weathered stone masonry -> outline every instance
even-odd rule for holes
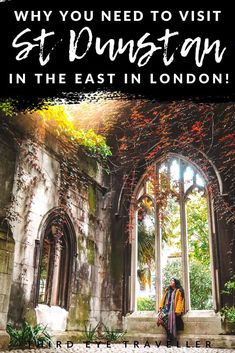
[[[136,173],[135,181],[139,180],[146,171],[145,148],[151,147],[152,141],[145,136],[147,144],[136,150],[132,146],[123,152],[126,162],[123,168],[117,168],[109,175],[94,158],[89,157],[80,150],[78,161],[79,171],[82,177],[73,188],[68,186],[65,193],[69,196],[69,206],[66,210],[66,219],[71,229],[74,247],[72,254],[72,267],[68,303],[65,337],[78,337],[77,331],[84,330],[84,324],[90,322],[92,326],[101,321],[110,327],[128,329],[127,321],[136,327],[136,336],[147,331],[142,327],[137,314],[131,315],[131,266],[132,250],[129,235],[131,194],[129,187],[124,181],[124,176],[132,175],[132,170]],[[8,338],[5,331],[7,322],[20,323],[25,317],[33,324],[36,320],[36,313],[38,289],[38,277],[40,253],[47,225],[55,212],[60,209],[61,180],[60,149],[56,138],[46,133],[43,145],[37,142],[32,145],[28,138],[27,127],[22,122],[25,118],[21,116],[15,128],[22,144],[16,144],[13,136],[4,131],[0,124],[0,298],[0,347],[7,346]],[[217,208],[213,208],[214,220],[212,227],[212,253],[215,271],[214,278],[217,284],[216,295],[217,310],[226,305],[232,305],[232,297],[222,293],[225,284],[234,273],[234,224],[227,221],[227,217],[217,202]],[[115,115],[121,120],[131,115],[133,101],[118,108],[112,105],[101,113],[100,103],[89,108],[91,117],[97,109],[97,116]],[[175,146],[175,141],[180,140],[180,129],[175,129],[171,145],[161,151],[162,155],[174,151],[181,156],[192,158],[190,150]],[[222,199],[231,203],[233,194],[229,192],[230,178],[225,178],[227,169],[221,172],[223,187]],[[220,151],[215,149],[209,154],[217,168],[221,166]],[[188,334],[194,334],[194,318],[186,317]],[[109,145],[114,149],[114,162],[121,166],[120,160],[115,161],[115,142],[111,130]],[[219,104],[220,115],[214,120],[218,122],[228,108]],[[156,106],[144,106],[143,116]],[[152,331],[156,332],[155,316],[152,312]],[[209,168],[213,182],[218,183],[213,171]],[[137,154],[140,167],[133,165]],[[202,325],[207,326],[207,318],[202,318]],[[37,166],[32,167],[32,156]],[[233,177],[232,167],[228,176]],[[220,333],[222,324],[218,320]],[[200,119],[195,112],[195,120]],[[27,160],[31,153],[31,163]],[[119,123],[116,130],[120,133]],[[11,213],[6,213],[8,206]],[[197,164],[195,155],[193,161]],[[8,215],[8,221],[4,218]],[[129,336],[131,340],[135,336]],[[220,346],[225,347],[223,342]]]
[[[1,189],[1,219],[3,220],[5,216],[4,208],[10,205],[11,196],[14,195],[14,212],[17,216],[12,228],[6,222],[2,223],[0,235],[0,252],[1,256],[0,265],[1,286],[0,293],[0,330],[4,331],[8,322],[19,323],[26,317],[33,322],[35,318],[35,298],[37,291],[37,272],[35,254],[35,249],[42,239],[45,221],[51,213],[58,208],[60,177],[59,162],[52,148],[40,147],[36,150],[38,166],[44,178],[38,177],[37,172],[31,169],[24,158],[22,150],[29,148],[26,139],[18,151],[13,148],[13,141],[9,138],[0,139],[0,145],[2,161],[0,165]],[[76,248],[74,254],[73,271],[68,311],[67,330],[84,330],[84,324],[89,321],[94,325],[100,321],[118,328],[121,322],[121,304],[115,305],[113,284],[118,282],[114,277],[112,282],[110,278],[112,273],[111,244],[111,225],[110,212],[113,194],[109,177],[95,160],[81,155],[80,166],[85,182],[80,182],[75,190],[70,190],[70,201],[69,210],[67,215],[74,229]],[[21,181],[20,189],[18,179],[20,174]]]

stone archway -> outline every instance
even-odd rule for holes
[[[151,170],[141,178],[136,188],[131,213],[132,218],[131,237],[132,246],[131,301],[131,311],[138,311],[137,299],[138,295],[143,299],[145,290],[139,288],[140,281],[139,272],[148,270],[149,281],[148,298],[153,300],[152,310],[157,310],[162,295],[164,274],[167,270],[166,261],[173,272],[170,276],[174,276],[174,271],[179,273],[186,292],[186,311],[195,310],[217,309],[215,290],[215,281],[212,248],[211,230],[212,216],[210,200],[207,189],[207,179],[194,163],[188,161],[185,157],[170,153],[165,159],[154,163]],[[211,288],[210,303],[206,303],[206,297],[204,307],[196,302],[196,293],[192,289],[193,278],[195,270],[195,265],[204,275],[200,261],[201,257],[197,255],[197,262],[190,263],[190,259],[194,256],[195,247],[192,246],[193,240],[188,240],[196,236],[198,242],[202,241],[208,253],[203,252],[206,258],[206,262],[208,269],[208,281],[212,279]],[[188,225],[190,219],[189,210],[190,199],[196,191],[198,201],[203,200],[205,217],[203,230],[192,229]],[[143,238],[142,233],[146,233],[147,251],[144,261],[140,261],[141,251],[143,244],[139,242]],[[175,226],[169,219],[169,207],[171,208],[175,219]],[[145,217],[145,229],[138,229],[144,222],[140,222],[140,217]],[[194,231],[200,234],[190,234]],[[168,222],[164,220],[168,218]]]
[[[74,261],[76,254],[76,243],[75,232],[71,221],[68,215],[60,209],[53,209],[47,216],[42,225],[40,233],[40,240],[37,240],[35,246],[36,271],[35,306],[37,320],[46,324],[53,330],[65,330],[70,301],[74,265]]]

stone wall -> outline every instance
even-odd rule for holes
[[[76,257],[74,261],[74,275],[72,281],[70,303],[68,313],[67,330],[84,330],[84,323],[90,322],[93,326],[100,321],[111,327],[120,327],[122,323],[122,316],[130,311],[130,282],[131,250],[128,241],[128,224],[130,196],[122,197],[123,179],[122,172],[118,175],[108,176],[98,162],[80,152],[79,157],[79,168],[84,180],[78,182],[75,188],[68,188],[68,193],[70,197],[68,215],[73,226],[76,239]],[[14,205],[11,209],[13,215],[17,215],[17,219],[11,222],[11,232],[7,233],[7,228],[2,229],[0,240],[0,278],[3,285],[0,294],[0,329],[4,329],[7,320],[16,323],[21,322],[26,315],[33,321],[35,317],[35,295],[37,288],[35,260],[35,249],[37,244],[41,244],[45,222],[50,214],[59,207],[61,175],[59,158],[60,153],[56,138],[46,133],[44,147],[32,146],[21,137],[25,134],[25,124],[20,125],[20,135],[23,142],[17,150],[12,147],[12,141],[1,138],[0,143],[0,151],[2,159],[0,166],[0,216],[2,220],[5,215],[4,208],[10,205],[11,195],[15,198]],[[223,300],[220,291],[230,275],[230,268],[234,269],[234,263],[227,254],[231,247],[232,231],[232,226],[221,221],[217,223],[216,235],[217,240],[214,251],[218,255],[216,261],[221,284],[217,294]],[[29,152],[34,149],[35,166],[25,158],[25,151]],[[222,300],[221,305],[227,302]]]
[[[0,284],[1,282],[0,291],[0,330],[5,329],[7,318],[8,309],[9,301],[9,295],[11,287],[12,276],[12,272],[14,253],[14,242],[9,224],[5,220],[6,213],[6,209],[10,206],[15,170],[15,159],[16,155],[15,150],[10,140],[5,137],[0,137],[0,153],[1,157],[0,172],[0,242]]]
[[[47,147],[37,147],[35,158],[38,167],[34,169],[25,156],[25,150],[31,149],[26,140],[22,143],[19,151],[15,152],[11,159],[6,155],[8,151],[6,145],[0,144],[0,148],[4,151],[6,158],[6,163],[0,167],[0,175],[2,179],[9,177],[9,183],[0,183],[6,192],[1,191],[1,206],[10,200],[13,181],[15,179],[12,193],[15,199],[12,210],[17,217],[12,223],[12,237],[7,244],[1,232],[0,245],[1,256],[0,271],[4,285],[1,290],[6,292],[0,294],[1,315],[5,316],[1,324],[3,330],[7,322],[20,323],[26,317],[35,322],[34,306],[36,289],[35,274],[37,270],[35,266],[35,245],[41,242],[43,235],[43,228],[48,215],[59,206],[60,167],[53,138],[47,137]],[[121,322],[121,315],[120,308],[113,305],[114,293],[110,267],[111,241],[111,206],[113,193],[109,191],[110,179],[95,160],[80,153],[79,166],[84,178],[84,182],[79,182],[76,189],[69,190],[70,200],[68,215],[74,228],[77,246],[75,263],[67,325],[67,330],[84,330],[84,324],[90,322],[93,326],[101,320],[108,326],[117,327]],[[16,172],[10,160],[15,159],[17,159]],[[9,310],[7,306],[9,300]]]
[[[6,210],[10,205],[15,171],[15,160],[16,154],[13,144],[5,137],[0,138],[0,153],[1,157],[0,170],[0,242],[0,312],[0,349],[8,344],[9,340],[8,336],[6,334],[5,330],[7,322],[7,318],[9,305],[13,266],[14,256],[14,241],[9,223],[5,220]]]
[[[15,150],[11,141],[8,141],[7,139],[0,136],[0,154],[1,158],[0,169],[0,196],[1,194],[0,201],[0,216],[4,216],[4,208],[8,206],[10,202],[11,199],[13,183],[15,170]]]
[[[14,241],[11,232],[6,227],[5,229],[1,227],[0,232],[0,284],[1,282],[0,291],[0,330],[5,330],[7,319],[8,309],[10,296],[10,292],[12,279],[12,275],[14,255]]]

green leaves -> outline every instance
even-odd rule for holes
[[[141,268],[144,264],[150,266],[153,261],[154,261],[155,255],[155,251],[154,247],[155,243],[155,237],[154,232],[147,231],[143,223],[141,221],[138,226],[138,259],[139,265]]]
[[[212,309],[213,305],[212,304],[212,283],[210,267],[195,259],[190,262],[190,281],[191,301],[191,305],[193,310],[207,310]]]
[[[84,338],[86,341],[93,342],[97,339],[97,329],[99,325],[99,323],[93,328],[91,324],[89,326],[85,325],[84,336]]]
[[[75,120],[70,116],[63,105],[54,105],[50,106],[46,106],[45,109],[39,110],[38,113],[42,120],[42,124],[52,132],[58,138],[69,144],[70,142],[75,148],[81,146],[82,146],[90,152],[94,156],[97,154],[104,158],[104,159],[111,155],[112,155],[111,151],[108,145],[107,145],[105,137],[100,134],[96,133],[92,128],[86,129],[79,127],[75,124]],[[79,122],[79,117],[75,119]]]
[[[235,291],[235,275],[233,275],[230,280],[225,283],[224,288],[225,288],[222,292],[222,293],[232,296],[232,301],[233,305],[230,307],[229,308],[226,304],[220,311],[222,316],[227,322],[235,324],[235,307],[234,303]]]
[[[208,268],[210,261],[209,247],[208,224],[208,213],[207,202],[206,197],[202,196],[200,192],[195,191],[190,194],[190,198],[187,202],[187,218],[189,247],[190,259],[197,259],[200,263],[204,264],[206,268]]]
[[[142,297],[144,298],[137,298],[137,310],[140,311],[155,311],[155,299],[153,298],[146,298]]]
[[[109,328],[103,324],[104,328],[104,330],[103,337],[108,341],[113,342],[118,341],[123,338],[126,333],[126,331],[120,331],[122,332],[115,330],[114,330],[111,328]]]
[[[15,110],[14,101],[11,99],[6,99],[4,100],[0,100],[0,112],[2,112],[5,116],[10,117],[11,117],[15,114]]]
[[[190,265],[189,273],[190,279],[190,290],[191,306],[193,310],[205,310],[212,309],[212,299],[211,278],[211,274],[210,269],[205,267],[204,264],[200,263],[198,260],[194,259],[195,260],[191,260]],[[182,268],[180,260],[175,260],[170,263],[169,262],[163,270],[163,284],[166,288],[169,284],[170,278],[175,277],[181,280],[182,272]],[[185,295],[189,295],[189,293],[185,293]]]
[[[235,324],[235,306],[230,307],[226,306],[222,308],[220,312],[221,312],[221,315],[227,322]]]
[[[86,341],[93,342],[97,340],[98,339],[104,339],[111,342],[119,341],[126,333],[126,331],[123,331],[115,330],[111,328],[109,328],[104,324],[100,322],[93,328],[91,324],[89,326],[85,325],[84,338]],[[102,333],[98,331],[99,326],[101,329],[102,325],[104,329]]]
[[[24,321],[21,329],[18,329],[14,328],[12,324],[7,324],[7,326],[6,330],[10,337],[10,347],[17,347],[21,348],[30,347],[47,347],[45,346],[51,347],[53,344],[52,337],[47,330],[45,325],[38,324],[34,326],[31,325],[25,321]]]
[[[225,288],[226,289],[221,292],[223,293],[233,295],[235,292],[235,275],[233,275],[230,280],[226,282],[224,286]]]

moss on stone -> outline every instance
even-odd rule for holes
[[[121,274],[122,274],[122,260],[121,256],[115,253],[112,257],[111,260],[111,269],[112,277],[115,279],[119,279]]]
[[[98,166],[96,161],[94,158],[86,156],[81,152],[83,151],[79,151],[78,155],[79,159],[79,166],[81,170],[91,177],[95,179],[97,175],[98,170]]]
[[[82,322],[82,323],[87,321],[89,317],[90,307],[90,295],[80,294],[78,294],[77,306],[79,309],[79,321]]]
[[[95,246],[94,241],[93,241],[89,239],[87,241],[87,260],[88,264],[93,265],[94,265],[95,259]]]
[[[96,197],[95,192],[91,184],[90,186],[89,184],[88,189],[88,196],[89,212],[90,214],[95,215],[96,211]]]
[[[80,294],[76,294],[75,302],[75,306],[70,309],[68,320],[68,326],[71,327],[78,329],[82,329],[87,321],[89,320],[90,306],[90,301],[91,297],[89,293],[88,295],[79,293]]]
[[[84,247],[83,243],[84,239],[82,236],[79,236],[77,239],[77,247],[78,255],[79,253],[84,251]]]
[[[37,320],[35,308],[27,308],[25,314],[24,319],[25,317],[25,319],[29,324],[33,325],[33,326],[37,324]]]
[[[4,231],[1,231],[1,228],[0,230],[0,249],[10,252],[14,252],[14,247],[15,243],[13,237],[6,235],[8,234]]]
[[[122,275],[123,267],[123,261],[122,254],[123,250],[120,243],[121,242],[116,239],[111,239],[111,245],[109,244],[109,240],[107,245],[108,261],[112,278],[115,280],[113,281],[119,281]],[[110,237],[112,238],[112,234]],[[107,239],[109,238],[107,235]]]

